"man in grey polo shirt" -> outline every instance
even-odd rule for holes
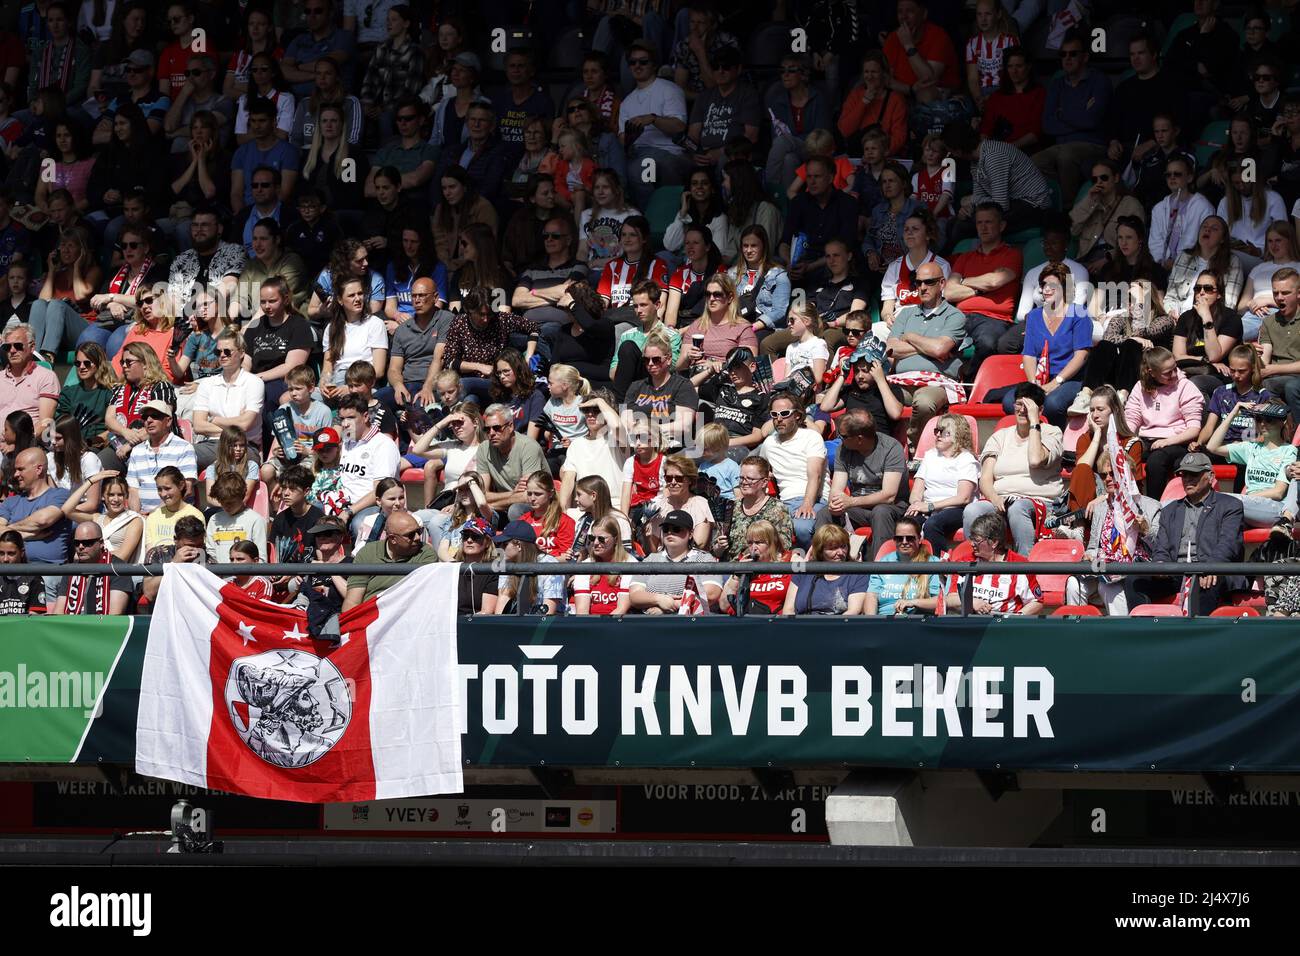
[[[917,268],[916,283],[919,290],[919,303],[902,308],[896,315],[887,342],[887,350],[894,363],[894,373],[932,372],[957,380],[960,373],[960,349],[966,338],[965,317],[961,311],[943,298],[945,280],[941,267],[932,261]],[[908,425],[908,444],[914,448],[924,426],[932,418],[948,409],[947,393],[941,386],[902,386],[913,412]]]
[[[444,348],[447,331],[455,317],[453,313],[435,308],[437,289],[432,279],[426,277],[415,280],[411,288],[411,299],[415,314],[412,318],[398,325],[392,335],[390,357],[387,376],[394,402],[400,407],[412,399],[425,406],[435,403],[434,381],[441,370],[441,353]]]

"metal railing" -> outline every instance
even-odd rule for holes
[[[1103,562],[888,562],[768,562],[594,563],[505,563],[501,558],[490,564],[461,564],[460,573],[473,575],[566,576],[573,574],[636,576],[693,575],[716,576],[772,574],[875,574],[895,576],[922,573],[961,577],[962,617],[972,614],[972,578],[986,574],[1044,574],[1056,576],[1190,577],[1188,605],[1190,616],[1196,616],[1200,576],[1255,577],[1266,575],[1289,576],[1300,574],[1300,562],[1276,563],[1259,562],[1221,563],[1154,562],[1111,564]],[[301,576],[323,574],[348,578],[355,576],[404,576],[425,565],[407,564],[359,564],[230,563],[204,565],[211,572],[222,577],[248,576]],[[111,561],[105,564],[17,564],[0,566],[0,575],[62,577],[92,573],[140,577],[161,576],[166,563],[132,564]],[[517,602],[523,615],[523,602]]]

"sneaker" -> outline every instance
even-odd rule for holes
[[[1269,539],[1278,541],[1282,543],[1287,543],[1293,539],[1294,526],[1293,519],[1283,514],[1271,528],[1269,534]]]
[[[1092,392],[1090,388],[1085,387],[1080,389],[1071,405],[1067,410],[1067,415],[1083,415],[1088,413]]]

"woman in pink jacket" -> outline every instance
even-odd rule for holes
[[[1178,368],[1176,359],[1168,349],[1156,346],[1143,353],[1140,379],[1125,403],[1124,412],[1127,425],[1142,441],[1145,450],[1147,493],[1154,498],[1160,498],[1169,479],[1176,469],[1179,461],[1188,451],[1187,444],[1198,437],[1202,422],[1204,396]]]

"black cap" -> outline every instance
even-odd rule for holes
[[[687,512],[683,510],[674,510],[667,513],[663,518],[660,525],[665,528],[672,527],[681,528],[688,531],[693,531],[694,521],[691,515]]]
[[[755,361],[755,355],[748,347],[742,346],[737,346],[728,353],[723,366],[724,370],[728,370],[739,364],[746,364]]]
[[[743,63],[739,50],[731,46],[723,46],[708,56],[711,69],[740,67]]]
[[[323,516],[306,532],[310,534],[331,533],[347,534],[347,530],[346,526],[342,520],[336,517],[330,516]]]

